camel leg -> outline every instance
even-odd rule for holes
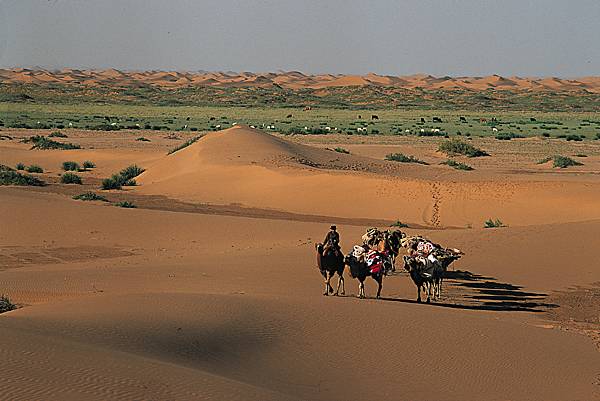
[[[323,295],[328,296],[329,292],[329,278],[326,277],[325,280],[325,293],[324,291]]]
[[[378,281],[377,279],[378,285],[378,289],[376,298],[379,299],[380,297],[381,292],[382,288],[382,279],[384,278],[380,277]]]
[[[359,298],[363,298],[365,297],[364,290],[364,282],[360,281],[362,282],[359,282]]]
[[[417,302],[419,303],[423,302],[421,300],[421,286],[419,285],[417,285],[417,294],[418,292]]]
[[[430,303],[431,299],[432,285],[430,282],[427,287],[427,298],[426,302],[429,303]]]
[[[336,296],[339,295],[340,287],[342,288],[342,294],[343,296],[345,292],[344,289],[344,280],[343,275],[339,275],[337,287],[335,294]]]

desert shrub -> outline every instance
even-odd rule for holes
[[[52,140],[47,138],[43,136],[37,136],[31,137],[26,141],[34,143],[31,149],[47,150],[52,149],[66,150],[71,149],[80,149],[80,145],[75,145],[71,143],[63,143]]]
[[[66,184],[77,184],[81,186],[82,182],[81,178],[77,175],[73,173],[67,172],[61,176],[61,183]]]
[[[588,157],[587,155],[583,154],[576,154],[573,156],[583,158]]]
[[[439,146],[439,151],[440,151],[449,155],[455,155],[459,154],[464,155],[469,157],[473,157],[490,156],[487,152],[477,148],[472,145],[457,139],[443,141]]]
[[[139,141],[150,142],[150,139],[148,139],[144,137],[140,137],[136,138],[136,141]]]
[[[55,131],[48,135],[49,138],[57,137],[61,138],[65,138],[69,137],[67,135],[62,133],[59,131]]]
[[[466,164],[450,159],[446,161],[439,164],[447,165],[455,169],[460,170],[469,171],[474,170],[474,168]]]
[[[0,185],[7,185],[30,186],[41,186],[45,185],[44,181],[30,175],[26,174],[22,174],[17,172],[10,168],[6,169],[2,168],[4,169],[0,169]]]
[[[89,169],[94,168],[97,166],[91,161],[88,160],[84,161],[82,165],[84,169]]]
[[[110,190],[117,189],[115,190],[121,189],[122,185],[122,180],[120,176],[116,174],[112,176],[112,177],[104,179],[102,182],[102,186],[101,186],[103,190]]]
[[[90,191],[91,192],[87,192],[77,195],[73,196],[73,199],[77,200],[88,201],[109,201],[104,197],[102,196]]]
[[[600,140],[600,133],[596,133],[594,139],[599,140]]]
[[[6,165],[0,164],[0,172],[9,171],[14,171],[14,169]]]
[[[32,173],[43,173],[43,169],[41,166],[37,165],[31,165],[26,168],[26,170],[27,172]]]
[[[0,313],[4,313],[16,309],[16,305],[12,303],[10,299],[6,296],[4,295],[0,295]]]
[[[416,163],[426,165],[428,165],[428,163],[419,159],[418,159],[411,155],[407,156],[401,153],[391,153],[387,155],[386,154],[385,160],[406,163]]]
[[[441,137],[446,135],[446,133],[442,131],[428,131],[426,130],[422,132],[420,131],[415,134],[420,137]]]
[[[584,164],[582,163],[572,159],[569,157],[557,155],[558,156],[554,156],[553,161],[553,167],[556,168],[566,168],[572,166],[580,166]]]
[[[485,221],[484,226],[484,228],[496,228],[505,227],[501,220],[497,219],[493,220],[490,218],[489,220]]]
[[[583,141],[583,137],[578,135],[570,134],[571,135],[567,135],[566,138],[567,141]]]
[[[496,136],[495,138],[499,140],[510,140],[516,138],[524,138],[524,135],[512,133],[501,133],[497,135]]]
[[[66,161],[62,163],[62,169],[65,171],[78,171],[81,169],[79,164],[77,162],[71,161]]]
[[[542,137],[546,138],[550,137],[550,134],[548,133],[542,133]]]
[[[136,208],[137,206],[130,202],[126,201],[123,201],[116,203],[115,206],[126,208]]]
[[[141,174],[146,170],[142,168],[141,168],[134,164],[127,167],[120,171],[119,174],[122,178],[124,182],[128,181],[137,176]]]
[[[123,186],[136,186],[136,180],[132,179],[144,172],[146,170],[136,165],[130,165],[111,177],[103,180],[102,183],[102,189],[104,190],[119,189]]]
[[[168,154],[171,154],[176,152],[189,146],[199,140],[202,136],[203,135],[199,135],[199,136],[194,137],[177,146],[169,151]]]
[[[336,152],[346,154],[351,154],[349,153],[351,152],[346,149],[341,147],[337,147],[333,149]]]
[[[25,165],[22,163],[17,163],[15,166],[16,170],[17,170],[21,171],[25,169]]]
[[[410,227],[407,224],[403,223],[399,220],[397,220],[397,221],[391,224],[390,227],[406,228]]]

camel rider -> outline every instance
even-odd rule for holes
[[[341,250],[339,245],[340,237],[335,225],[332,225],[324,240],[324,247],[323,252],[324,256],[331,248],[335,253],[339,253]]]

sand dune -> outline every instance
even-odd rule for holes
[[[501,215],[511,225],[544,224],[547,220],[547,210],[554,210],[553,221],[562,222],[587,220],[591,218],[600,218],[600,211],[597,207],[598,187],[582,182],[543,180],[534,175],[507,180],[504,175],[484,171],[474,172],[465,183],[463,175],[432,166],[396,164],[354,155],[348,155],[295,143],[246,127],[237,127],[209,134],[194,144],[151,165],[137,180],[142,185],[135,190],[142,194],[166,195],[184,201],[223,204],[238,203],[248,207],[264,207],[301,213],[391,220],[402,219],[413,224],[437,227],[478,225],[491,216]],[[574,201],[578,203],[578,208],[571,207]]]
[[[412,89],[419,87],[425,89],[458,89],[478,91],[490,89],[507,89],[519,91],[536,90],[561,92],[585,90],[596,93],[600,91],[599,77],[587,77],[570,80],[553,77],[543,78],[530,77],[526,78],[518,77],[505,78],[498,75],[483,77],[438,77],[422,74],[396,77],[379,75],[372,73],[363,76],[355,75],[305,75],[298,71],[271,73],[255,73],[247,72],[239,73],[201,72],[145,71],[121,71],[114,69],[94,71],[86,71],[67,69],[56,71],[21,69],[0,69],[1,82],[45,83],[49,82],[60,83],[75,82],[93,86],[100,85],[121,85],[126,86],[147,84],[163,87],[214,86],[249,86],[265,87],[276,85],[292,89],[310,88],[315,89],[334,87],[361,86],[379,86]]]

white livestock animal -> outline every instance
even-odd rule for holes
[[[220,129],[221,127],[221,125],[219,124],[215,126],[215,128]]]
[[[498,129],[495,127],[493,127],[492,130],[494,132],[498,132]]]

